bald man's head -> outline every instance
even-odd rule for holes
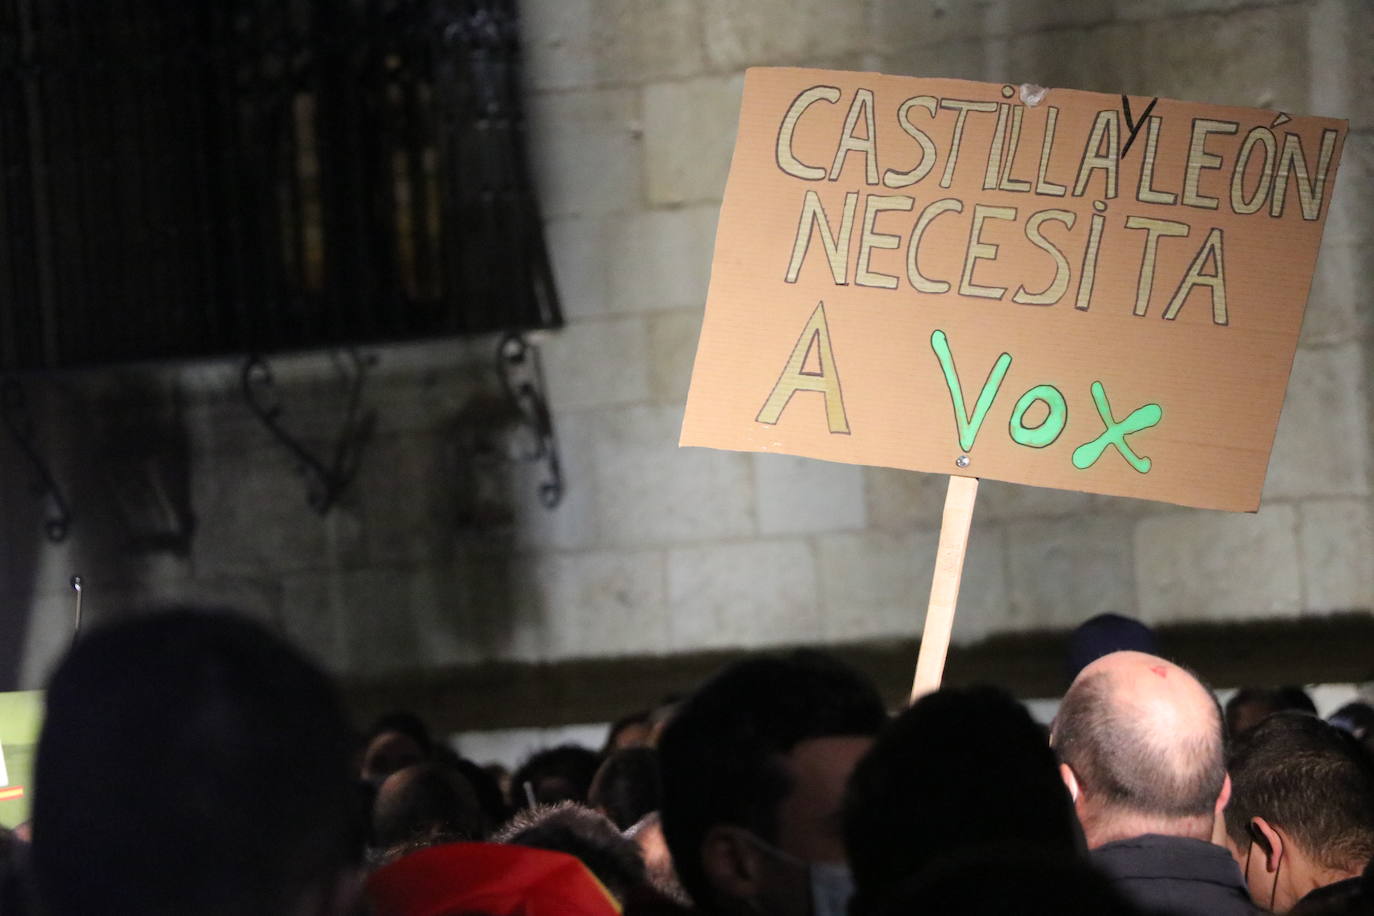
[[[1082,793],[1102,816],[1134,816],[1157,824],[1175,820],[1211,819],[1225,781],[1222,718],[1214,696],[1190,672],[1159,657],[1125,650],[1105,656],[1082,670],[1064,697],[1052,728],[1052,741],[1061,761],[1071,769]]]

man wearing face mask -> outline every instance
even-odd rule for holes
[[[1228,843],[1248,882],[1253,897],[1276,913],[1286,913],[1303,898],[1320,896],[1327,887],[1339,884],[1355,885],[1374,853],[1374,766],[1354,738],[1320,719],[1299,713],[1277,713],[1238,737],[1228,760],[1234,790],[1225,814]]]
[[[719,914],[746,913],[779,916],[843,916],[851,890],[841,834],[841,806],[846,780],[887,718],[878,692],[861,675],[830,656],[802,651],[783,657],[756,657],[728,666],[687,699],[664,731],[659,744],[663,775],[662,828],[682,884],[700,911]]]

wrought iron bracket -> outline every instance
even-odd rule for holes
[[[67,538],[72,520],[70,507],[35,441],[36,425],[28,408],[27,395],[21,382],[13,376],[7,376],[0,385],[0,416],[14,441],[29,463],[34,475],[31,489],[35,495],[48,503],[43,529],[50,543],[60,543]]]
[[[298,462],[297,469],[307,480],[307,504],[322,516],[330,511],[355,478],[364,448],[370,439],[375,422],[375,412],[359,413],[369,368],[375,363],[375,357],[361,355],[352,348],[342,351],[345,358],[337,361],[348,380],[349,393],[345,418],[335,439],[328,464],[308,449],[280,423],[284,410],[270,365],[259,355],[249,356],[241,371],[242,392],[247,406],[274,438],[286,448]]]
[[[538,348],[518,333],[510,332],[498,344],[497,365],[503,387],[509,400],[519,413],[522,424],[531,436],[534,445],[516,454],[517,459],[529,462],[545,462],[547,479],[539,486],[540,503],[547,509],[553,509],[560,503],[564,494],[564,482],[554,429],[546,395],[546,386]]]

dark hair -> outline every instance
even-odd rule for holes
[[[476,794],[477,800],[484,818],[486,834],[505,822],[511,814],[497,779],[489,770],[466,758],[458,758],[453,766],[466,777]]]
[[[647,814],[658,809],[663,792],[657,752],[651,748],[636,747],[613,753],[600,767],[593,781],[589,795],[589,806],[604,812],[619,829],[626,830],[642,819]]]
[[[604,759],[617,751],[616,742],[621,733],[630,728],[636,726],[650,727],[652,723],[650,710],[641,710],[620,717],[609,726],[606,738],[600,753]]]
[[[1013,913],[1051,913],[1057,916],[1130,916],[1139,912],[1090,863],[1066,856],[1052,856],[1036,851],[963,852],[953,859],[936,861],[920,873],[898,884],[867,911],[873,916],[908,916],[913,913],[928,913],[943,916],[1002,916]],[[903,835],[913,832],[908,825]],[[851,913],[860,912],[851,906]]]
[[[1233,738],[1237,736],[1244,712],[1248,708],[1253,708],[1258,714],[1250,727],[1269,715],[1284,711],[1293,711],[1315,716],[1317,712],[1315,705],[1304,689],[1298,686],[1291,685],[1274,688],[1248,687],[1239,689],[1225,704],[1225,719],[1227,734]]]
[[[1362,701],[1353,701],[1344,705],[1328,716],[1327,721],[1363,741],[1374,738],[1374,707]]]
[[[1190,736],[1162,734],[1159,723],[1139,714],[1137,709],[1114,701],[1109,676],[1099,673],[1079,678],[1062,700],[1053,725],[1053,741],[1060,760],[1071,767],[1082,785],[1115,807],[1140,814],[1172,818],[1211,816],[1225,780],[1224,743],[1218,706],[1214,726]]]
[[[1081,846],[1074,811],[1042,729],[1019,702],[1000,690],[989,686],[942,690],[926,696],[889,723],[851,776],[844,805],[844,834],[856,891],[850,913],[865,913],[874,899],[937,858],[968,850],[1027,846],[1072,858]]]
[[[450,766],[434,763],[426,763],[405,768],[391,775],[379,788],[373,810],[373,844],[384,848],[427,837],[442,836],[451,840],[479,841],[486,833],[485,820],[474,789],[463,773]]]
[[[631,892],[645,883],[645,867],[636,844],[623,836],[605,816],[570,800],[556,805],[523,810],[492,837],[495,842],[567,853],[580,859],[617,899],[625,901]]]
[[[369,744],[380,735],[390,732],[401,734],[411,739],[427,757],[433,752],[434,744],[428,728],[420,718],[414,714],[406,711],[393,711],[382,715],[373,721],[366,734],[364,744]]]
[[[573,801],[586,804],[590,787],[600,762],[598,755],[589,749],[573,744],[565,744],[553,748],[541,750],[529,756],[513,775],[511,785],[511,807],[517,810],[529,807],[525,786],[528,782],[536,804],[549,805],[564,801]]]
[[[1113,613],[1104,613],[1089,619],[1074,629],[1069,636],[1065,661],[1066,683],[1071,683],[1084,668],[1101,657],[1117,651],[1132,650],[1152,654],[1159,654],[1160,650],[1158,639],[1152,629],[1138,620]]]
[[[785,656],[758,656],[732,664],[710,679],[682,704],[664,730],[659,745],[663,790],[661,813],[664,836],[684,888],[699,905],[708,906],[712,895],[700,859],[700,847],[710,828],[721,823],[743,826],[768,842],[775,842],[777,805],[791,792],[793,784],[781,759],[803,741],[822,737],[876,735],[887,716],[878,692],[862,675],[832,656],[812,651],[798,651]]]
[[[1352,736],[1317,718],[1299,713],[1276,713],[1237,738],[1229,759],[1233,795],[1224,813],[1228,832],[1236,845],[1247,844],[1251,819],[1257,815],[1287,831],[1304,851],[1324,867],[1336,869],[1359,867],[1374,857],[1374,766]]]
[[[354,740],[330,680],[294,649],[255,623],[223,613],[179,611],[134,618],[95,630],[76,643],[51,678],[35,770],[33,867],[42,903],[51,916],[114,912],[149,914],[276,914],[288,912],[304,889],[329,882],[362,847],[349,759]]]

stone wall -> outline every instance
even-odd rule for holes
[[[466,434],[490,403],[492,340],[381,349],[366,399],[379,421],[354,488],[327,517],[312,514],[289,457],[244,410],[233,363],[67,379],[34,395],[43,440],[72,484],[76,524],[68,544],[45,546],[21,457],[1,447],[9,643],[0,662],[22,656],[20,681],[33,685],[70,635],[72,572],[86,576],[89,617],[149,598],[227,601],[263,615],[348,677],[415,676],[492,660],[527,662],[906,637],[919,632],[936,544],[944,478],[791,458],[676,448],[677,435],[709,274],[715,218],[724,186],[745,66],[787,64],[1034,83],[1348,117],[1352,123],[1261,511],[1253,516],[1201,512],[1142,502],[986,483],[980,491],[955,639],[1065,627],[1109,609],[1153,621],[1266,618],[1374,607],[1374,384],[1370,293],[1374,196],[1374,10],[1367,0],[1166,0],[523,0],[531,154],[568,326],[540,340],[568,488],[562,505],[548,512],[536,500],[539,467],[515,465],[473,477]],[[164,431],[186,452],[184,495],[199,521],[189,553],[122,549],[116,487],[100,484],[101,442],[118,453],[130,426]],[[322,448],[336,425],[343,389],[327,357],[276,360],[291,418]],[[538,725],[538,710],[519,710],[509,724]]]

